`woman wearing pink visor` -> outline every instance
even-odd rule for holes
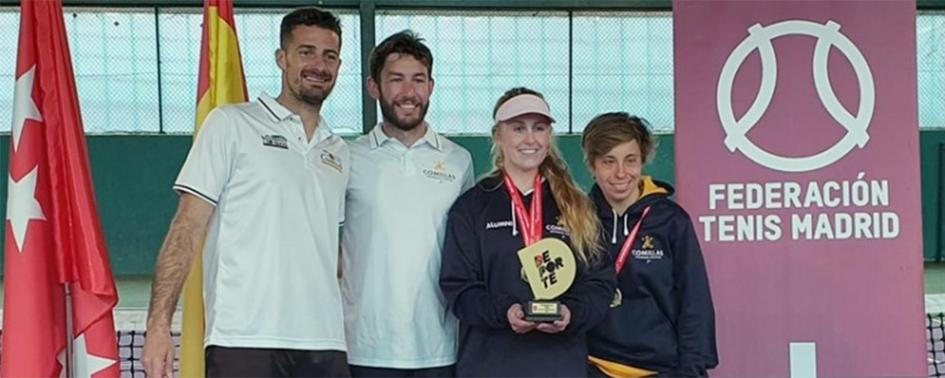
[[[494,108],[493,145],[494,170],[456,200],[449,214],[441,268],[440,285],[450,309],[460,320],[460,337],[456,372],[458,376],[582,376],[586,374],[586,332],[605,316],[615,285],[613,269],[604,264],[599,244],[599,225],[590,200],[577,188],[553,142],[552,125],[555,121],[541,93],[524,88],[516,88],[504,93]],[[566,245],[560,253],[572,254],[576,272],[572,285],[553,300],[558,302],[558,313],[545,321],[527,321],[525,307],[535,296],[517,252],[531,245],[530,251],[548,243]],[[550,280],[549,270],[555,270],[540,254],[525,263],[545,263],[541,278]]]

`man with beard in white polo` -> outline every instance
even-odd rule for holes
[[[380,102],[383,120],[368,133],[351,144],[351,175],[346,194],[346,222],[343,228],[342,279],[349,366],[354,377],[394,377],[453,376],[457,345],[457,319],[448,312],[438,285],[441,248],[444,237],[447,213],[456,198],[474,183],[472,159],[468,151],[434,132],[424,120],[434,85],[432,74],[433,57],[429,49],[415,33],[406,30],[389,37],[374,49],[370,58],[371,74],[367,84],[370,94]]]

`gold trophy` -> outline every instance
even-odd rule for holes
[[[534,322],[552,322],[561,319],[560,302],[553,300],[568,290],[573,283],[576,275],[576,263],[574,255],[569,246],[561,240],[553,238],[546,238],[518,251],[518,256],[524,272],[534,297],[524,306],[526,320]]]

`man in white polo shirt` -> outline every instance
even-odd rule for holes
[[[368,90],[380,103],[384,121],[351,144],[351,176],[347,190],[346,221],[343,231],[343,276],[342,280],[349,365],[353,377],[403,377],[452,376],[456,357],[457,320],[448,311],[438,286],[441,247],[444,236],[447,212],[456,198],[474,183],[471,156],[465,149],[434,132],[424,120],[433,86],[431,52],[413,32],[403,31],[385,39],[372,53],[370,60],[371,75],[368,81]]]
[[[344,141],[331,133],[319,111],[333,88],[340,64],[341,22],[331,13],[314,8],[302,8],[289,13],[282,20],[280,46],[275,56],[282,73],[282,91],[275,100],[264,94],[255,101],[218,107],[208,115],[173,188],[180,193],[180,204],[157,262],[148,319],[148,333],[142,359],[149,377],[170,376],[175,351],[169,335],[172,314],[191,263],[203,244],[206,329],[205,341],[206,373],[208,377],[249,376],[348,376],[341,296],[335,272],[338,255],[338,228],[344,216],[344,193],[349,174],[349,151]]]

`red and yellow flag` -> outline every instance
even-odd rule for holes
[[[243,102],[247,101],[247,94],[239,47],[236,32],[232,0],[205,0],[197,101],[194,137],[198,137],[200,127],[211,110],[223,104]],[[180,363],[180,377],[203,377],[205,372],[204,365],[204,318],[202,253],[197,256],[188,277],[184,289],[184,295]]]

